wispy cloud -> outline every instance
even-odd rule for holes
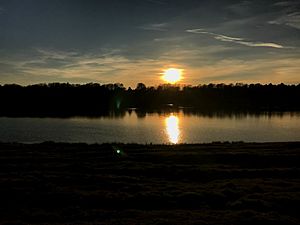
[[[19,83],[26,84],[34,82],[80,82],[82,83],[89,82],[112,83],[121,82],[128,86],[134,87],[137,83],[142,81],[148,84],[153,84],[153,80],[158,82],[162,66],[167,63],[165,61],[141,58],[142,59],[131,59],[122,54],[119,49],[106,50],[98,54],[88,54],[71,51],[70,52],[50,49],[36,49],[35,54],[30,57],[23,57],[12,61],[6,60],[0,60],[0,65],[1,67],[5,66],[6,70],[0,71],[2,82],[5,82],[6,75],[13,74],[18,75],[18,79],[15,80]]]
[[[186,32],[197,34],[204,34],[212,36],[214,39],[219,40],[225,42],[230,42],[239,44],[251,47],[266,47],[277,48],[281,49],[282,48],[287,48],[279,44],[270,42],[262,42],[246,40],[247,39],[236,37],[232,37],[219,34],[206,31],[203,29],[188,29],[190,30],[186,30]]]
[[[139,27],[139,29],[147,30],[156,31],[167,31],[167,28],[168,24],[166,23],[156,23],[152,24],[147,24]]]
[[[294,12],[280,17],[274,20],[268,22],[269,24],[284,25],[298,29],[300,29],[300,13],[298,12]]]
[[[33,55],[25,55],[18,59],[7,60],[0,60],[0,72],[1,78],[0,82],[6,83],[16,82],[22,84],[46,82],[67,82],[84,83],[89,82],[112,83],[121,82],[126,86],[134,87],[139,82],[143,82],[148,85],[156,85],[161,83],[160,74],[163,68],[174,67],[183,68],[185,72],[183,83],[188,84],[195,84],[213,82],[219,83],[222,82],[230,83],[241,82],[274,82],[272,83],[280,82],[295,83],[299,82],[300,64],[300,60],[292,54],[282,55],[273,55],[268,58],[236,59],[232,58],[228,59],[217,57],[223,51],[229,51],[231,47],[219,45],[221,46],[203,46],[199,48],[195,47],[176,49],[169,49],[169,51],[159,55],[154,59],[143,57],[133,59],[127,56],[126,53],[119,49],[106,50],[96,54],[64,51],[52,49],[37,49]]]
[[[279,8],[281,11],[280,15],[276,18],[267,22],[270,24],[283,25],[298,29],[300,29],[300,15],[299,11],[300,7],[300,2],[298,1],[281,1],[273,4],[273,6]]]
[[[279,83],[283,82],[296,84],[299,83],[298,75],[300,71],[300,60],[293,58],[278,59],[270,58],[261,59],[246,61],[248,60],[229,59],[231,60],[221,60],[212,65],[204,65],[189,72],[195,79],[194,83],[234,83],[238,82],[247,83],[255,83],[259,82],[264,83]]]
[[[274,6],[287,7],[294,7],[300,4],[299,3],[299,2],[291,0],[287,0],[289,1],[280,1],[276,2],[273,4]]]
[[[243,1],[236,3],[228,6],[228,7],[225,8],[231,11],[229,12],[233,12],[234,14],[241,15],[245,16],[245,15],[249,14],[249,12],[251,8],[252,2],[250,1]]]
[[[274,3],[274,6],[290,6],[291,3],[288,1],[282,1]]]

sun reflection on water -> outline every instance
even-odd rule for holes
[[[179,126],[179,120],[177,116],[171,115],[165,119],[166,129],[166,131],[168,136],[169,142],[171,142],[173,144],[177,144],[179,140],[180,133]]]

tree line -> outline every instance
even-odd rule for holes
[[[1,102],[0,115],[17,116],[22,116],[26,115],[31,116],[56,116],[85,115],[94,116],[107,114],[112,111],[116,112],[131,108],[136,108],[144,110],[163,109],[174,109],[181,107],[212,111],[223,110],[233,110],[231,111],[248,110],[280,111],[291,110],[300,110],[300,85],[270,84],[265,85],[261,84],[206,84],[194,86],[181,86],[167,84],[154,87],[148,87],[142,83],[137,84],[136,88],[125,88],[121,83],[111,84],[102,84],[95,83],[81,84],[57,83],[51,83],[47,84],[39,84],[24,86],[13,84],[0,85],[0,94]]]

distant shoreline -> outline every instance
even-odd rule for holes
[[[13,84],[0,86],[1,106],[0,115],[23,116],[21,115],[42,116],[61,116],[84,115],[96,116],[99,115],[108,115],[110,111],[117,113],[121,113],[128,108],[138,108],[142,111],[163,110],[175,110],[181,107],[197,109],[198,111],[209,112],[260,111],[300,111],[300,103],[296,100],[300,98],[300,84],[294,85],[290,85],[280,84],[276,85],[270,84],[266,85],[260,84],[205,84],[194,86],[188,86],[180,87],[176,85],[165,84],[157,87],[147,87],[140,82],[135,89],[125,88],[121,83],[111,84],[104,84],[92,83],[80,85],[65,83],[50,83],[48,84],[40,84],[25,86],[21,86]]]

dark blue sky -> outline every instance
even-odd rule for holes
[[[69,82],[74,83],[97,82],[103,83],[120,82],[133,87],[140,81],[150,85],[156,85],[163,82],[160,78],[162,71],[170,67],[176,67],[184,70],[184,78],[180,83],[193,84],[216,82],[234,83],[238,82],[253,83],[261,82],[266,83],[300,83],[300,1],[260,1],[174,0],[98,0],[0,0],[0,84],[13,83],[26,84],[46,82]]]

